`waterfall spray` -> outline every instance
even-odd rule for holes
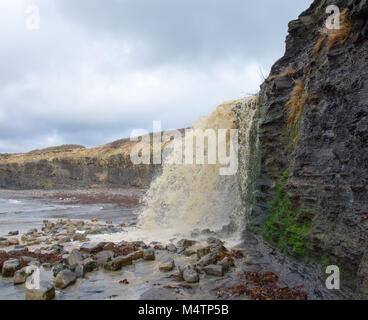
[[[163,232],[174,235],[178,234],[187,235],[195,229],[204,229],[219,230],[231,223],[239,229],[243,226],[238,212],[241,205],[238,181],[237,175],[223,176],[219,174],[220,164],[190,165],[164,164],[162,174],[151,185],[144,200],[146,206],[139,217],[139,228],[151,232]],[[246,110],[248,105],[254,104],[254,98],[248,98],[225,103],[218,106],[214,112],[194,123],[193,129],[235,129],[235,115],[232,109],[237,105],[242,105]],[[254,107],[244,111],[249,113],[249,123],[254,118]],[[230,221],[234,218],[238,221]]]

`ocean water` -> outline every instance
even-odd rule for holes
[[[25,232],[32,228],[38,228],[42,226],[45,219],[75,219],[88,220],[96,218],[102,221],[111,221],[115,224],[124,222],[135,218],[138,214],[139,208],[129,208],[119,207],[113,204],[65,204],[66,201],[49,199],[44,199],[20,198],[18,194],[4,193],[0,193],[0,236],[7,235],[9,231],[14,231]]]

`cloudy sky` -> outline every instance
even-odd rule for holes
[[[261,73],[267,76],[272,65],[284,52],[284,42],[287,31],[287,23],[309,7],[311,0],[107,0],[0,0],[0,152],[21,152],[56,145],[73,143],[88,146],[100,145],[130,135],[131,130],[138,128],[152,129],[152,120],[162,120],[164,129],[187,127],[201,116],[210,112],[221,102],[238,98],[257,92],[262,79]],[[33,3],[40,11],[39,30],[33,18],[36,11],[29,11]]]

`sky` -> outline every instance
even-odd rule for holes
[[[99,145],[130,136],[132,130],[142,128],[152,132],[152,120],[162,120],[163,129],[182,128],[187,127],[200,117],[210,113],[219,103],[240,98],[258,92],[263,76],[267,76],[273,63],[283,55],[288,22],[297,18],[299,14],[310,6],[311,0],[107,0],[0,0],[0,153],[24,152],[64,144],[80,144],[88,147]]]

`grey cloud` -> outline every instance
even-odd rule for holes
[[[231,0],[151,0],[54,0],[33,0],[41,8],[41,30],[29,32],[24,26],[24,10],[28,0],[5,0],[0,3],[1,12],[6,12],[6,17],[0,21],[0,39],[2,43],[0,54],[0,152],[15,152],[50,146],[54,143],[72,143],[90,146],[101,144],[127,136],[133,128],[151,129],[152,120],[162,120],[165,129],[187,127],[200,116],[210,112],[218,104],[256,91],[260,83],[259,68],[266,74],[275,60],[283,54],[288,21],[295,18],[311,4],[312,0],[263,0],[257,1]]]

